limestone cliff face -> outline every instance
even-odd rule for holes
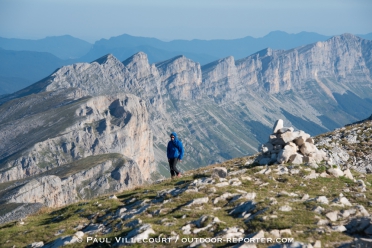
[[[31,117],[22,117],[17,121],[26,123],[31,126],[27,131],[41,136],[45,135],[49,138],[32,143],[26,143],[30,147],[24,151],[25,147],[15,147],[13,151],[17,156],[3,157],[5,161],[3,168],[0,172],[0,182],[6,182],[26,178],[78,160],[86,157],[112,153],[119,153],[132,159],[138,164],[143,180],[147,180],[155,169],[152,139],[152,133],[149,125],[148,115],[145,103],[135,96],[123,94],[114,95],[80,99],[79,101],[70,103],[62,109],[53,117],[44,112],[38,113]],[[17,141],[9,130],[1,136],[5,145]],[[30,104],[31,111],[39,106]],[[44,116],[49,117],[43,120]]]
[[[229,99],[235,95],[239,89],[238,85],[239,79],[238,71],[235,62],[234,58],[231,56],[228,57],[202,67],[203,75],[203,88],[205,93],[216,98],[227,98]]]
[[[162,88],[166,88],[170,97],[174,99],[181,100],[185,100],[192,99],[197,97],[202,80],[201,68],[199,64],[192,61],[183,56],[180,56],[161,63],[155,64],[159,72],[161,83],[162,81]]]
[[[17,187],[11,188],[0,200],[9,203],[39,203],[49,207],[58,207],[73,203],[82,199],[89,199],[104,194],[113,193],[139,185],[143,184],[142,174],[136,162],[130,160],[124,161],[122,158],[118,157],[113,159],[109,159],[97,165],[85,170],[79,171],[75,168],[79,172],[66,176],[62,176],[57,171],[56,175],[48,175],[37,177]]]
[[[285,51],[274,51],[267,49],[236,62],[238,73],[242,83],[248,86],[253,85],[272,94],[279,93],[290,90],[302,91],[308,81],[315,81],[322,90],[332,98],[332,93],[336,92],[341,94],[348,90],[355,90],[360,94],[364,95],[362,88],[371,83],[370,63],[370,59],[371,42],[349,34],[340,36],[336,36],[324,42],[319,42],[305,46]]]

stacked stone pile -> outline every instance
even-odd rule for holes
[[[314,144],[313,138],[308,134],[301,130],[295,132],[293,127],[283,127],[283,120],[279,119],[274,125],[273,129],[273,133],[269,137],[269,141],[261,146],[261,150],[262,154],[257,157],[256,161],[262,165],[279,163],[280,164],[287,163],[289,162],[293,164],[312,163],[318,163],[324,160],[328,160],[327,153],[324,151],[318,149]]]

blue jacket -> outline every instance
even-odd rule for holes
[[[181,160],[183,159],[184,151],[182,143],[179,139],[178,141],[177,135],[174,131],[170,134],[173,135],[175,137],[173,141],[172,140],[168,142],[167,151],[167,155],[168,159],[170,159],[177,158]]]

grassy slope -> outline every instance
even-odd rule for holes
[[[324,194],[330,200],[335,199],[344,188],[349,188],[350,192],[343,193],[354,204],[361,204],[371,213],[372,207],[368,205],[368,201],[372,196],[371,185],[367,186],[366,198],[358,198],[354,196],[358,190],[357,185],[352,181],[343,177],[337,178],[319,178],[308,181],[302,178],[309,173],[304,166],[298,166],[300,173],[295,175],[277,175],[273,173],[269,175],[257,174],[263,167],[253,167],[253,165],[245,165],[248,157],[230,160],[219,165],[227,168],[230,172],[243,169],[248,169],[245,173],[234,176],[229,176],[228,179],[236,177],[242,181],[242,185],[217,188],[216,193],[210,193],[210,189],[213,185],[205,187],[197,192],[183,193],[175,197],[169,194],[165,195],[166,204],[154,203],[144,212],[135,217],[146,223],[151,224],[156,233],[153,237],[157,237],[161,234],[165,237],[171,236],[171,232],[175,231],[181,237],[214,237],[216,233],[228,227],[237,226],[244,229],[246,235],[261,230],[268,232],[274,229],[291,229],[292,235],[287,236],[307,243],[321,240],[322,244],[332,247],[346,241],[351,241],[353,238],[343,233],[333,232],[319,233],[316,216],[321,216],[311,211],[313,207],[322,204],[316,204],[312,201],[307,202],[299,201],[304,194],[309,194],[311,199]],[[37,214],[27,218],[24,225],[14,222],[6,224],[0,227],[0,243],[5,247],[22,247],[37,241],[49,242],[61,236],[71,235],[76,232],[73,228],[80,224],[97,223],[107,222],[114,230],[108,234],[96,234],[100,238],[106,237],[114,241],[114,237],[124,237],[131,229],[124,226],[118,228],[117,224],[123,224],[133,221],[113,218],[110,213],[114,213],[117,208],[131,205],[129,201],[134,198],[138,201],[151,200],[159,198],[158,194],[161,190],[186,187],[196,179],[210,175],[215,165],[188,172],[183,178],[175,180],[166,180],[160,183],[137,188],[117,194],[118,199],[109,199],[105,196],[92,200],[74,204],[58,209],[44,209]],[[226,192],[239,193],[238,190],[243,190],[249,192],[256,192],[257,211],[268,207],[267,211],[259,215],[247,224],[240,218],[234,218],[227,213],[244,200],[239,200],[231,204],[223,200],[214,205],[212,200]],[[198,220],[203,215],[213,215],[226,223],[216,224],[213,231],[203,231],[194,235],[183,235],[180,228],[190,221]],[[183,207],[191,199],[209,196],[209,202],[201,206]],[[295,192],[299,197],[278,196],[278,192],[282,191]],[[322,205],[327,212],[339,209],[348,209],[352,207],[343,208],[326,205]],[[294,209],[289,212],[278,211],[279,207],[288,204]],[[372,175],[366,175],[363,181],[372,183]],[[53,235],[60,229],[65,229],[64,233],[57,236]],[[73,247],[83,247],[87,245],[84,241],[81,245],[76,243]],[[278,204],[270,205],[271,198],[275,198]],[[158,209],[164,210],[158,215],[151,214]],[[353,174],[357,179],[365,176]],[[172,246],[183,246],[186,244],[172,244]],[[249,176],[253,180],[243,180]],[[265,186],[259,186],[263,183],[269,183]],[[274,214],[278,218],[270,218]],[[259,245],[260,248],[267,245]],[[320,218],[326,219],[324,215]],[[170,226],[165,225],[170,222]],[[147,247],[141,245],[137,247]],[[342,223],[338,221],[334,223]]]

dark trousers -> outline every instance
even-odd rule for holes
[[[170,172],[172,177],[174,176],[178,176],[179,173],[180,175],[180,173],[177,168],[176,165],[178,161],[178,158],[172,158],[174,159],[169,159]]]

